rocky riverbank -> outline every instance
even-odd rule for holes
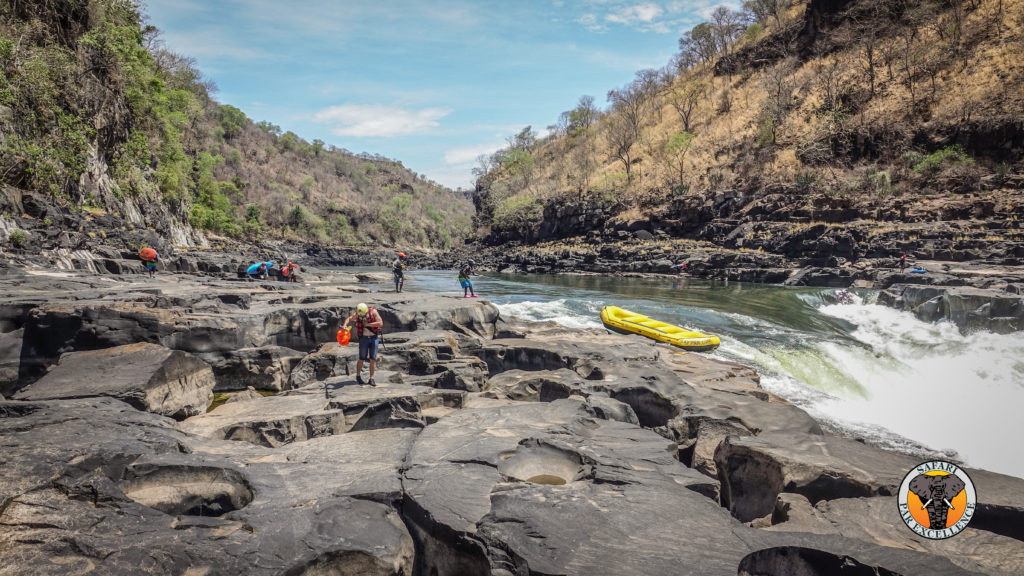
[[[577,331],[505,318],[488,301],[416,294],[372,293],[353,275],[306,270],[302,283],[256,282],[200,275],[116,276],[6,268],[0,290],[0,385],[7,400],[0,403],[0,574],[496,574],[1019,574],[1024,568],[1024,480],[972,469],[979,507],[967,531],[950,540],[931,542],[902,525],[895,497],[900,481],[922,456],[894,453],[825,432],[808,414],[761,389],[753,370],[621,335]],[[354,383],[355,348],[333,342],[340,320],[361,300],[379,308],[387,329],[375,388]],[[230,400],[208,412],[214,394]]]

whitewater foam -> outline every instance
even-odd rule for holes
[[[547,301],[524,301],[498,305],[499,310],[503,316],[516,317],[533,321],[554,321],[569,328],[578,329],[587,329],[600,328],[604,325],[598,320],[600,311],[603,303],[585,300],[573,300],[571,307],[568,300],[563,299]]]
[[[867,394],[856,396],[832,389],[832,398],[814,402],[814,410],[833,420],[864,428],[883,428],[938,451],[956,451],[969,465],[1024,477],[1024,450],[1018,440],[1024,432],[1020,410],[1024,405],[1024,334],[1001,335],[983,332],[964,337],[954,325],[946,323],[929,324],[920,321],[911,314],[876,305],[827,305],[820,308],[820,313],[844,319],[857,326],[851,335],[867,348],[822,343],[820,347],[846,375],[860,384]]]

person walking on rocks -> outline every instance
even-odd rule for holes
[[[159,253],[153,248],[145,247],[140,250],[139,257],[143,260],[145,268],[151,278],[154,276],[157,268],[157,263],[159,260]]]
[[[399,252],[397,257],[394,261],[392,267],[393,267],[394,281],[397,293],[401,293],[404,285],[404,271],[406,267],[405,262],[406,258],[406,254]]]
[[[356,308],[356,313],[345,319],[342,329],[348,330],[350,324],[355,323],[356,335],[359,341],[359,357],[356,368],[356,382],[361,385],[367,383],[371,386],[375,385],[374,377],[376,369],[376,361],[378,350],[378,339],[383,327],[383,322],[378,312],[373,308],[364,303],[359,303]],[[361,374],[364,362],[369,361],[369,382],[364,382]]]
[[[905,254],[904,253],[901,257],[899,265],[900,267],[900,271],[902,274],[907,266],[907,255]]]
[[[466,264],[460,268],[459,277],[460,284],[464,290],[464,297],[477,297],[474,292],[471,280],[469,278],[473,273],[472,267],[475,263],[473,259],[469,259],[467,264]]]

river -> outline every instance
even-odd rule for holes
[[[708,356],[741,363],[757,369],[763,387],[803,408],[826,427],[884,446],[927,456],[949,456],[964,461],[967,465],[1024,477],[1024,333],[1001,335],[983,332],[964,336],[951,323],[925,324],[907,313],[874,304],[877,292],[853,290],[853,303],[837,303],[836,289],[788,288],[768,285],[714,282],[682,278],[629,278],[569,275],[491,275],[474,277],[476,293],[496,304],[504,315],[533,320],[552,320],[571,328],[603,329],[599,316],[602,306],[612,304],[695,330],[718,335],[723,344]],[[455,271],[409,271],[405,290],[461,294]]]

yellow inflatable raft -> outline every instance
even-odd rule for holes
[[[716,349],[720,343],[719,337],[688,330],[669,324],[614,306],[607,306],[602,309],[601,316],[602,322],[607,329],[624,334],[637,334],[690,351],[704,352]]]

